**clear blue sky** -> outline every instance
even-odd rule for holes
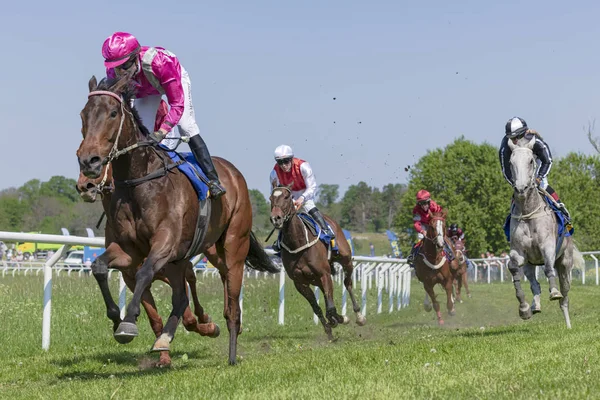
[[[59,0],[9,2],[3,6],[1,84],[3,91],[0,112],[3,122],[3,147],[0,157],[0,188],[19,186],[31,178],[46,180],[54,174],[77,178],[78,168],[75,151],[81,141],[79,113],[86,101],[87,82],[91,75],[104,76],[100,47],[105,38],[117,29],[134,33],[143,45],[162,46],[177,54],[191,76],[199,127],[213,154],[228,158],[244,173],[250,187],[266,192],[274,147],[283,143],[293,146],[296,155],[311,162],[319,183],[339,183],[342,189],[361,180],[375,186],[408,180],[403,168],[419,159],[428,149],[444,146],[461,135],[476,142],[500,143],[506,119],[519,114],[548,140],[556,157],[572,151],[593,152],[583,132],[583,126],[598,115],[600,101],[599,2],[518,1],[436,1],[233,1],[223,2],[147,0],[137,5],[111,0],[95,3]]]

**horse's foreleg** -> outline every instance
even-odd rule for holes
[[[559,300],[560,307],[563,312],[567,328],[571,330],[571,325],[569,311],[569,302],[568,293],[570,289],[571,280],[569,270],[570,272],[570,267],[573,263],[572,259],[572,255],[567,254],[563,254],[562,258],[557,261],[557,269],[559,274],[559,278],[560,290],[563,298]],[[568,253],[568,249],[567,251],[564,253]]]
[[[294,284],[298,292],[305,297],[305,298],[310,304],[314,314],[316,315],[323,326],[329,340],[333,340],[332,330],[331,327],[327,321],[324,316],[321,308],[318,304],[314,293],[311,289],[309,285],[301,283],[294,281]]]
[[[468,275],[467,268],[465,268],[465,270],[463,274],[462,273],[462,277],[461,281],[465,288],[468,298],[471,298],[472,296],[468,286]]]
[[[563,297],[560,291],[558,290],[556,280],[556,276],[554,268],[556,258],[555,257],[555,246],[548,246],[543,249],[544,259],[544,273],[548,279],[550,295],[550,300],[558,300]]]
[[[520,266],[524,263],[524,257],[520,256],[515,250],[511,250],[510,255],[510,259],[508,263],[508,268],[513,278],[513,283],[518,301],[519,301],[519,314],[522,319],[528,319],[532,317],[532,312],[529,304],[525,300],[525,296],[521,286],[521,277],[522,275]]]
[[[321,288],[324,294],[326,310],[326,315],[332,328],[334,328],[340,323],[348,324],[349,319],[338,314],[333,298],[333,282],[330,273],[323,273],[320,278],[321,284]]]
[[[431,301],[433,304],[433,309],[435,310],[439,326],[444,324],[444,322],[441,315],[440,306],[436,298],[436,296],[432,284],[424,284],[424,288]]]
[[[454,302],[452,294],[454,279],[449,279],[449,280],[445,285],[445,289],[447,296],[447,309],[448,313],[450,316],[454,316],[456,314],[454,306]]]
[[[130,266],[132,261],[130,257],[121,249],[119,245],[113,242],[107,247],[106,251],[93,262],[91,268],[94,276],[100,288],[107,310],[107,316],[113,323],[113,333],[121,322],[120,311],[112,296],[108,283],[108,270],[109,266],[119,268],[119,267],[124,268]]]
[[[462,282],[463,284],[462,278],[464,275],[464,273],[459,274],[454,281],[456,286],[456,301],[460,303],[464,303],[463,302],[461,295],[462,287]]]
[[[159,337],[163,329],[163,321],[159,314],[153,297],[150,288],[144,291],[142,298],[142,305],[148,317],[151,328],[155,335],[155,337]],[[156,365],[159,367],[171,366],[171,359],[168,351],[160,351],[159,360]],[[131,292],[134,292],[135,286],[135,277],[127,271],[123,271],[123,278],[127,286]]]
[[[360,312],[360,307],[357,302],[353,292],[353,287],[352,276],[354,267],[353,266],[351,258],[347,257],[346,259],[341,261],[344,271],[344,284],[349,295],[352,303],[353,310],[356,316],[356,321],[357,325],[362,326],[366,325],[366,319],[364,315]]]
[[[535,270],[536,267],[529,264],[525,264],[523,268],[524,273],[530,283],[530,288],[533,295],[533,299],[531,309],[534,314],[541,312],[541,303],[540,299],[541,293],[541,288],[539,283],[536,277]]]
[[[150,253],[136,273],[135,277],[136,283],[134,292],[132,298],[128,304],[125,317],[118,327],[114,334],[115,339],[122,344],[131,342],[138,334],[138,330],[136,323],[138,317],[140,313],[140,307],[142,296],[145,290],[149,288],[154,278],[155,273],[166,265],[171,254],[171,249],[174,247],[169,239],[168,234],[164,235],[157,235],[152,240]]]
[[[187,264],[180,262],[178,263],[170,264],[165,268],[164,272],[170,283],[172,290],[172,310],[166,324],[163,329],[161,334],[154,343],[152,351],[169,351],[171,343],[175,335],[178,324],[186,309],[189,309],[189,300],[186,293],[185,276],[185,271]]]

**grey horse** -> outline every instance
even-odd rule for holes
[[[556,217],[539,192],[535,181],[537,165],[532,150],[536,138],[529,140],[522,138],[516,143],[509,141],[509,146],[512,150],[510,165],[515,180],[514,187],[514,206],[511,213],[510,230],[510,250],[508,267],[512,275],[517,298],[519,302],[519,314],[522,319],[529,319],[532,315],[532,310],[530,306],[525,300],[525,296],[521,286],[522,268],[523,266],[530,281],[537,283],[535,276],[535,265],[544,265],[544,272],[549,281],[550,300],[559,300],[560,307],[563,312],[567,328],[571,328],[570,318],[568,308],[568,293],[570,289],[570,274],[575,258],[579,261],[582,257],[574,245],[572,237],[559,238]],[[557,287],[555,268],[557,269],[560,291]],[[535,290],[532,284],[532,291],[536,294],[539,290]],[[560,246],[557,250],[557,245],[560,240]]]

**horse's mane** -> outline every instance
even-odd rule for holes
[[[135,88],[133,84],[128,84],[130,85],[126,85],[125,90],[118,94],[122,96],[125,107],[129,109],[132,114],[137,125],[139,129],[142,133],[144,137],[147,137],[150,133],[143,123],[136,108],[132,104],[132,100],[135,99]],[[104,90],[114,92],[113,88],[120,80],[116,78],[111,78],[105,77],[99,83],[96,90]]]

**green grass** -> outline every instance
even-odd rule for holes
[[[433,313],[425,313],[420,305],[423,289],[414,281],[410,307],[399,312],[376,314],[375,291],[370,294],[366,327],[340,326],[334,331],[338,341],[329,344],[321,327],[313,324],[309,306],[290,285],[286,285],[286,326],[277,325],[277,280],[246,279],[243,333],[239,339],[240,364],[234,367],[227,366],[227,333],[222,315],[222,286],[218,279],[199,280],[199,292],[207,310],[221,327],[223,335],[216,339],[205,338],[179,330],[172,346],[173,367],[167,370],[148,367],[156,355],[147,353],[154,340],[145,317],[139,317],[140,335],[129,345],[119,345],[113,340],[99,291],[93,278],[60,277],[54,279],[51,351],[41,351],[41,321],[42,277],[7,277],[0,280],[0,329],[2,348],[0,360],[0,398],[34,399],[39,398],[147,399],[278,398],[308,399],[317,398],[449,398],[458,399],[479,398],[510,399],[514,398],[569,399],[598,398],[600,392],[598,298],[597,286],[574,286],[571,297],[573,330],[567,331],[557,304],[543,301],[543,312],[530,321],[521,321],[517,315],[517,304],[511,284],[472,285],[473,297],[458,305],[455,318],[445,317],[447,324],[442,328],[437,327]],[[153,289],[163,316],[169,313],[169,289],[157,284]],[[340,290],[336,284],[336,298],[339,304]]]

